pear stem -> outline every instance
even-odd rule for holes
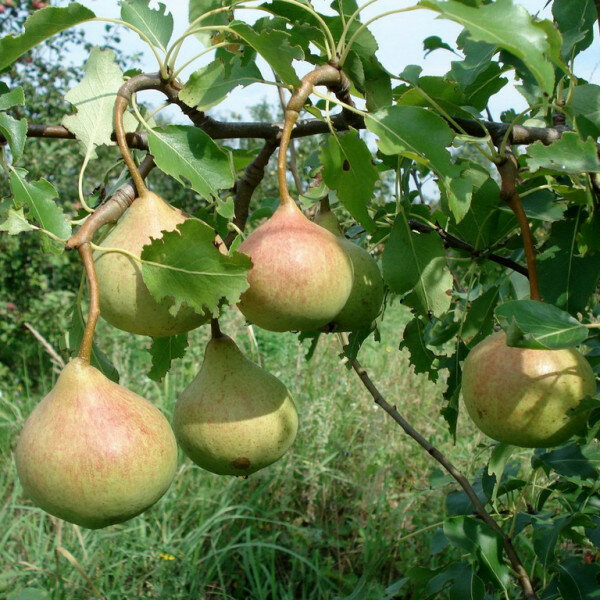
[[[212,339],[220,338],[224,336],[224,335],[221,331],[218,319],[217,318],[213,318],[212,320],[211,318],[211,335]]]
[[[86,273],[89,290],[89,304],[88,317],[79,350],[78,357],[89,363],[91,355],[94,334],[100,311],[100,295],[91,246],[90,242],[85,242],[78,247],[78,251],[81,257]]]
[[[527,216],[524,210],[522,202],[516,188],[516,181],[518,174],[518,167],[514,155],[510,154],[505,158],[495,164],[501,177],[501,197],[512,210],[520,227],[526,259],[528,272],[531,299],[541,301],[537,268],[535,247],[530,227]]]
[[[373,399],[375,403],[383,409],[402,429],[437,461],[462,488],[473,505],[478,516],[494,531],[502,538],[505,552],[522,589],[524,598],[528,600],[537,600],[537,596],[534,590],[530,577],[514,547],[510,536],[506,534],[487,511],[468,480],[442,452],[434,446],[413,427],[399,412],[396,407],[389,404],[372,381],[368,373],[356,359],[350,359],[350,364]],[[344,334],[340,334],[340,340],[343,346],[348,343],[348,337]]]
[[[148,74],[144,73],[133,77],[123,84],[117,93],[114,108],[114,125],[116,141],[124,161],[130,173],[137,191],[138,196],[147,191],[144,180],[134,161],[127,142],[124,128],[123,117],[133,94],[138,91],[153,89],[165,90],[165,83],[161,78],[159,73]]]
[[[281,135],[277,166],[278,181],[281,206],[297,206],[289,193],[287,182],[287,153],[293,128],[306,101],[316,85],[325,85],[337,94],[347,94],[349,83],[346,77],[339,68],[330,64],[326,64],[319,67],[309,73],[303,78],[300,86],[295,90],[287,104],[283,129]]]

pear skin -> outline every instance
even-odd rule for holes
[[[176,441],[168,421],[154,405],[140,396],[113,382],[81,358],[74,358],[63,369],[54,388],[37,405],[27,420],[18,442],[15,453],[18,475],[25,493],[37,506],[57,517],[88,528],[95,529],[128,520],[152,506],[168,489],[176,472],[177,450]]]
[[[338,238],[329,232],[308,220],[293,202],[279,206],[271,218],[256,229],[240,246],[238,250],[250,256],[253,265],[248,274],[249,289],[243,293],[238,306],[248,321],[270,331],[294,331],[317,330],[333,320],[346,303],[352,286],[352,265]]]
[[[292,444],[296,436],[298,420],[294,403],[285,385],[275,377],[245,357],[232,339],[227,336],[215,337],[208,343],[200,372],[179,397],[174,413],[174,431],[180,445],[185,452],[197,465],[211,472],[223,475],[247,475],[271,464],[280,458]]]
[[[552,447],[564,443],[585,424],[589,413],[582,413],[574,417],[568,415],[569,410],[577,407],[583,398],[596,392],[595,376],[591,367],[583,355],[575,349],[543,350],[509,347],[504,332],[498,332],[486,338],[471,350],[464,363],[462,378],[462,392],[464,404],[471,418],[480,430],[495,440],[523,447]]]
[[[95,252],[95,265],[100,292],[101,315],[114,327],[136,334],[157,337],[165,337],[186,332],[207,322],[210,316],[196,313],[193,309],[185,305],[180,308],[176,315],[171,314],[172,301],[166,298],[159,302],[154,299],[143,280],[141,264],[126,255],[116,252]],[[103,241],[101,245],[107,248],[119,248],[139,257],[145,245],[151,244],[152,239],[161,238],[164,231],[172,231],[187,219],[182,212],[171,206],[155,193],[147,191],[135,200]]]
[[[353,279],[351,291],[345,305],[332,321],[325,327],[325,331],[353,331],[370,327],[380,313],[384,295],[384,283],[377,262],[366,250],[344,237],[336,216],[329,210],[324,210],[316,217],[314,222],[337,236],[353,267]]]

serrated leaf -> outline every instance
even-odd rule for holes
[[[579,218],[559,221],[552,225],[544,251],[538,255],[538,277],[542,296],[546,301],[559,307],[572,314],[576,314],[584,310],[591,295],[594,291],[600,276],[600,254],[592,251],[585,256],[578,255],[577,248],[577,239],[579,224]]]
[[[554,83],[554,69],[547,56],[553,56],[553,48],[547,37],[547,33],[541,25],[533,21],[532,17],[524,7],[514,4],[512,0],[498,0],[494,3],[476,6],[470,6],[455,0],[420,0],[419,5],[440,13],[441,17],[455,21],[467,29],[472,39],[494,45],[509,52],[522,61],[531,72],[542,89],[548,96],[552,95]]]
[[[169,125],[164,130],[154,129],[149,136],[149,147],[157,165],[161,170],[174,178],[182,184],[191,186],[197,193],[206,198],[218,196],[220,190],[232,187],[234,182],[231,163],[228,153],[219,147],[208,135],[198,128],[191,126]]]
[[[437,381],[438,377],[438,369],[433,367],[436,357],[434,353],[427,347],[424,338],[424,326],[420,319],[414,318],[406,325],[403,335],[403,340],[400,345],[400,348],[404,348],[408,350],[410,354],[410,362],[413,366],[416,374],[427,373],[430,381]]]
[[[13,209],[9,209],[7,218],[4,222],[0,223],[0,231],[4,231],[11,235],[15,235],[25,231],[29,231],[37,229],[33,225],[28,222],[24,214],[24,209],[21,208],[17,210]]]
[[[96,157],[95,148],[100,145],[112,145],[113,119],[114,104],[118,90],[124,82],[123,75],[115,60],[115,53],[111,50],[104,50],[94,47],[85,65],[85,74],[82,80],[65,95],[65,99],[71,103],[77,109],[77,113],[63,117],[62,124],[77,137],[81,144],[83,154],[92,158]],[[130,130],[135,128],[135,119],[130,115],[125,114],[125,128]]]
[[[540,449],[536,451],[532,459],[532,464],[533,468],[543,467],[548,472],[553,471],[565,477],[577,477],[583,479],[597,480],[599,475],[598,470],[600,466],[600,454],[597,449],[591,446],[582,447],[572,441],[568,445],[546,452]]]
[[[220,303],[224,300],[232,305],[238,302],[240,295],[248,286],[246,275],[252,264],[248,256],[236,252],[229,256],[221,254],[213,244],[214,232],[208,225],[196,219],[188,219],[174,231],[165,233],[163,237],[144,247],[142,254],[142,270],[144,282],[157,301],[167,298],[172,298],[176,301],[171,309],[175,314],[183,302],[200,313],[207,311],[217,315]]]
[[[377,226],[369,214],[367,208],[373,196],[376,181],[379,179],[378,172],[373,163],[372,155],[365,142],[361,140],[357,132],[352,131],[339,137],[331,136],[328,145],[323,147],[321,151],[322,173],[325,184],[331,189],[336,190],[338,197],[348,211],[367,231],[372,232]]]
[[[538,301],[526,299],[506,302],[496,308],[496,314],[507,334],[507,343],[512,346],[540,349],[554,349],[569,348],[580,344],[586,339],[588,334],[587,329],[568,313],[548,304]]]
[[[561,50],[561,54],[565,60],[585,49],[590,46],[593,40],[593,27],[597,17],[597,11],[593,0],[554,0],[552,7],[552,13],[555,21],[562,34],[563,41]]]
[[[254,62],[244,65],[239,64],[227,65],[222,59],[217,59],[192,74],[179,93],[179,99],[198,110],[205,111],[222,101],[236,86],[246,86],[256,82],[263,81],[262,75]]]
[[[458,223],[469,210],[472,192],[472,185],[470,181],[461,177],[461,169],[452,162],[451,156],[446,147],[452,143],[454,135],[445,121],[436,114],[424,108],[411,106],[394,106],[366,116],[365,121],[367,128],[378,137],[378,146],[384,154],[399,154],[426,166],[436,173],[440,186],[446,195],[449,207]]]
[[[57,33],[80,23],[94,18],[95,14],[87,8],[76,2],[70,2],[65,8],[47,7],[36,11],[28,17],[25,23],[25,32],[17,36],[8,35],[0,40],[0,71],[11,65],[17,58],[33,47]]]
[[[161,381],[171,367],[171,363],[175,359],[183,357],[188,346],[187,333],[161,338],[154,338],[149,349],[152,359],[152,367],[148,374],[149,378],[155,381]]]
[[[292,66],[292,60],[303,60],[304,54],[300,47],[290,45],[290,36],[287,32],[279,30],[264,30],[258,33],[250,26],[245,23],[233,22],[230,26],[234,32],[259,53],[268,63],[283,82],[290,85],[298,86],[300,81]]]
[[[594,124],[597,130],[600,130],[600,86],[593,84],[585,84],[574,87],[573,96],[571,103],[566,107],[570,114],[574,116],[582,116],[589,121]]]
[[[538,141],[528,147],[526,160],[530,173],[535,173],[538,169],[543,168],[565,173],[575,174],[600,171],[600,161],[597,154],[597,147],[595,141],[589,137],[585,142],[581,140],[576,132],[564,132],[560,139],[549,145],[544,145]]]
[[[162,3],[158,2],[158,9],[153,9],[149,8],[147,0],[123,0],[121,3],[121,19],[139,29],[150,41],[155,46],[165,51],[173,30],[173,18],[172,14],[166,12],[166,6]]]
[[[576,600],[596,600],[600,599],[600,587],[598,583],[600,575],[600,565],[596,564],[590,564],[581,561],[580,557],[572,556],[557,565],[558,575],[558,588],[563,599]]]
[[[384,280],[393,292],[400,294],[409,294],[405,303],[414,308],[421,314],[439,316],[449,308],[451,300],[452,277],[446,265],[445,254],[441,239],[437,236],[412,232],[403,213],[399,214],[394,224],[382,258]]]
[[[21,157],[24,149],[28,127],[26,117],[18,120],[4,113],[0,113],[0,134],[2,134],[7,141],[12,155],[12,162],[14,163],[18,161]]]
[[[473,301],[468,309],[461,332],[461,336],[463,340],[471,345],[484,338],[492,332],[494,309],[498,301],[500,291],[498,287],[492,287]]]
[[[558,516],[551,519],[540,518],[533,521],[533,547],[536,554],[542,564],[548,566],[552,564],[555,560],[555,550],[559,539],[569,532],[570,529],[575,526],[584,526],[590,524],[589,518],[580,514],[575,514],[564,516]]]
[[[34,182],[26,181],[27,171],[21,168],[11,169],[9,183],[16,205],[28,208],[28,216],[42,228],[65,240],[71,236],[71,228],[70,221],[53,199],[59,196],[53,185],[44,179]]]
[[[190,24],[211,11],[229,5],[231,0],[189,0],[188,9],[188,16]],[[202,19],[198,24],[199,26],[218,25],[225,25],[228,21],[227,11],[223,11]],[[208,45],[211,37],[211,33],[206,31],[198,31],[195,35],[203,44]]]
[[[0,86],[0,111],[6,110],[15,106],[24,105],[25,101],[24,93],[22,87],[17,87],[10,90],[3,82]]]

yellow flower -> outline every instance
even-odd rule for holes
[[[175,560],[176,557],[173,555],[165,553],[159,553],[158,557],[164,560],[171,561]]]

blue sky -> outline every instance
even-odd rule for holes
[[[422,41],[426,36],[437,35],[452,45],[461,28],[449,21],[438,19],[432,11],[420,10],[389,16],[373,23],[370,28],[380,44],[379,58],[391,72],[398,73],[408,64],[422,64],[425,74],[440,75],[448,70],[450,63],[456,56],[447,51],[439,50],[423,58]],[[241,113],[243,117],[248,117],[243,108],[257,103],[266,98],[277,103],[276,92],[272,86],[256,84],[247,88],[237,90],[224,103],[213,109],[212,113],[223,116],[230,111]],[[576,72],[580,77],[599,83],[600,49],[596,38],[593,45],[577,59]],[[521,110],[527,106],[513,86],[507,86],[489,102],[492,113],[497,119],[501,110],[511,107]],[[123,32],[123,46],[129,51],[140,50],[144,52],[143,70],[156,71],[156,64],[151,53],[134,33]],[[175,36],[183,32],[187,23],[187,1],[165,0],[166,8],[173,14],[175,23]],[[415,4],[410,0],[379,0],[364,11],[363,22],[379,13]],[[91,9],[99,16],[118,18],[119,8],[116,1],[88,0],[78,0]],[[514,0],[532,12],[549,18],[551,10],[543,8],[547,0]],[[189,39],[180,56],[183,62],[198,52],[202,46],[194,39]],[[99,24],[86,24],[85,28],[91,41],[100,40],[104,27]],[[317,0],[313,3],[317,9],[327,13],[330,1]],[[207,63],[210,59],[208,55],[196,63],[196,68]],[[174,109],[170,114],[173,119],[181,120],[180,114]],[[264,78],[272,79],[271,72],[263,69]],[[254,20],[259,13],[248,11],[248,16]],[[299,65],[298,70],[301,74],[308,68],[304,65]],[[83,60],[78,55],[74,60]],[[142,98],[148,99],[149,93]]]

